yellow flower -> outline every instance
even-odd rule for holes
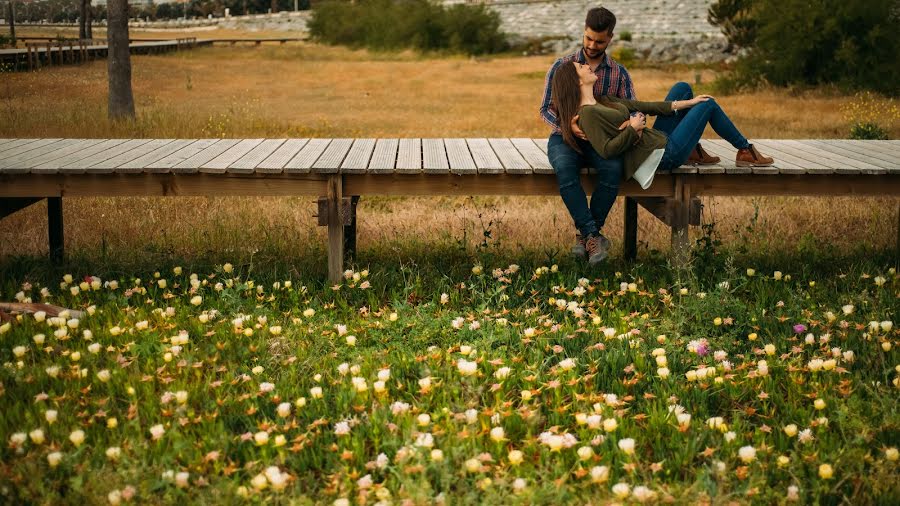
[[[750,333],[748,336],[748,340],[753,341],[755,341],[758,337],[756,333]]]
[[[821,464],[818,469],[818,474],[820,478],[825,479],[831,479],[833,475],[833,467],[829,464]]]
[[[508,455],[508,459],[511,465],[516,466],[522,463],[524,458],[524,453],[519,450],[511,450]]]
[[[814,406],[816,410],[821,410],[825,409],[826,406],[826,402],[822,399],[816,399],[814,402]]]

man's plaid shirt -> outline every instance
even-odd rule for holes
[[[615,96],[621,98],[636,99],[632,81],[626,69],[612,59],[609,55],[605,53],[603,60],[594,70],[598,78],[594,86],[594,94],[597,99],[603,96]],[[560,133],[557,114],[551,103],[551,90],[552,80],[556,70],[562,65],[575,61],[582,64],[587,62],[582,48],[576,52],[558,59],[551,67],[546,75],[544,92],[540,112],[542,119],[553,128],[553,133]]]

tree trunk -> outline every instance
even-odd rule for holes
[[[86,39],[93,39],[92,32],[92,11],[91,0],[84,0],[86,4],[85,12],[86,34]]]
[[[79,12],[78,23],[79,21],[79,39],[86,39],[85,20],[85,4],[86,0],[79,0],[78,4]]]
[[[107,29],[108,49],[108,80],[109,84],[108,113],[110,119],[117,119],[134,118],[135,114],[131,82],[131,69],[128,24],[128,0],[109,0],[107,5],[108,11],[108,25]]]
[[[9,9],[9,18],[10,34],[11,42],[14,47],[16,46],[15,21],[15,4],[14,0],[9,0],[8,11]]]
[[[278,12],[278,0],[271,0],[271,13],[273,14]]]

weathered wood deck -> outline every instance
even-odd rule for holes
[[[343,226],[355,219],[343,196],[389,195],[558,195],[554,172],[547,159],[545,139],[510,138],[342,139],[0,139],[0,218],[40,198],[51,198],[60,216],[50,218],[61,223],[61,197],[89,196],[308,195],[324,196],[329,235],[331,275],[342,271]],[[760,149],[777,160],[773,167],[747,168],[734,166],[734,149],[721,140],[703,140],[706,149],[722,158],[723,164],[712,166],[684,166],[668,174],[658,174],[652,186],[644,191],[632,181],[623,184],[619,194],[627,196],[625,254],[633,257],[636,246],[637,202],[673,228],[673,245],[683,251],[688,224],[699,224],[700,197],[716,195],[821,195],[900,196],[900,141],[804,140],[755,140]],[[591,189],[589,173],[584,175],[585,188]],[[50,249],[61,249],[61,241]]]
[[[90,60],[107,57],[108,51],[108,46],[105,41],[101,43],[79,44],[79,40],[52,40],[44,43],[28,42],[26,48],[20,49],[0,49],[0,64],[10,65],[14,71],[25,70],[35,70],[43,66],[48,66],[81,63]],[[193,38],[146,41],[131,41],[129,45],[131,54],[155,54],[193,48],[198,46],[213,45],[211,40],[197,40]]]

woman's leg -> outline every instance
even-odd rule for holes
[[[673,114],[669,116],[657,116],[653,126],[654,129],[664,132],[668,135],[672,133],[685,116],[685,111],[677,111]],[[694,95],[691,86],[685,82],[677,82],[670,90],[664,100],[667,101],[682,101],[692,99]]]
[[[562,136],[558,134],[552,134],[548,141],[548,157],[551,165],[554,169],[557,179],[560,195],[576,227],[584,238],[600,232],[588,206],[587,197],[580,182],[580,173],[583,165],[581,155],[563,141]]]
[[[691,152],[699,141],[707,124],[711,126],[717,134],[738,149],[744,149],[749,147],[749,142],[738,130],[714,99],[700,103],[689,109],[673,131],[669,134],[665,154],[666,168],[678,167],[687,160]]]

